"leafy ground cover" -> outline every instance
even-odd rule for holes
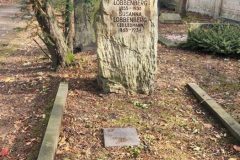
[[[28,160],[36,159],[43,135],[44,134],[49,115],[56,92],[57,87],[59,80],[57,77],[49,76],[48,72],[52,72],[47,62],[42,60],[42,53],[27,39],[25,35],[18,34],[17,37],[11,37],[13,40],[6,46],[1,48],[0,57],[0,148],[8,149],[8,153],[5,158],[12,160],[19,159],[30,159]],[[0,154],[0,160],[2,158]]]
[[[15,20],[15,12],[18,13],[18,8],[14,5],[5,5],[7,1],[4,1],[4,6],[2,6],[0,14],[1,29],[0,36],[0,159],[9,160],[17,160],[15,159],[23,160],[27,159],[32,160],[37,158],[39,149],[46,126],[53,101],[54,100],[59,79],[53,75],[51,77],[50,73],[54,73],[49,66],[49,62],[43,59],[43,55],[29,37],[31,33],[22,29],[26,24],[17,18]]]
[[[94,53],[89,53],[81,54],[78,58],[81,62],[79,67],[64,71],[69,76],[65,76],[69,80],[70,86],[66,111],[64,117],[63,126],[56,159],[136,159],[226,159],[233,158],[237,159],[240,155],[233,147],[237,143],[222,126],[217,119],[201,106],[187,89],[186,84],[190,82],[198,83],[201,86],[215,98],[239,121],[239,95],[239,89],[235,87],[239,85],[239,74],[240,61],[233,59],[224,59],[212,56],[176,49],[170,49],[163,46],[159,45],[158,57],[159,63],[155,92],[151,96],[137,95],[128,95],[102,94],[101,90],[97,87],[96,77],[97,71],[97,59]],[[141,145],[136,148],[127,147],[123,148],[103,148],[103,141],[102,128],[113,127],[128,127],[126,126],[136,127],[138,131],[141,141]],[[228,103],[232,104],[231,110],[228,106]],[[224,96],[227,91],[229,96]]]

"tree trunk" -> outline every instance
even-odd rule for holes
[[[63,31],[58,25],[57,20],[54,14],[54,9],[53,11],[52,4],[48,1],[42,2],[38,0],[30,0],[33,5],[33,9],[34,9],[37,20],[43,33],[44,38],[42,39],[46,45],[50,53],[52,62],[52,66],[56,69],[59,66],[65,67],[69,62],[67,58],[67,55],[71,53],[71,51],[68,47],[67,43],[66,43]]]
[[[74,10],[73,8],[74,4],[74,0],[67,0],[66,7],[66,12],[65,29],[65,35],[69,49],[70,49],[72,53],[73,51],[73,45],[75,32],[74,23]]]
[[[50,35],[51,39],[56,46],[56,55],[60,56],[59,57],[59,61],[61,66],[63,67],[67,65],[66,59],[68,54],[71,52],[68,47],[65,41],[65,36],[64,38],[63,32],[58,26],[57,22],[55,18],[53,9],[50,3],[47,4],[47,8],[46,10],[48,15],[49,27]]]
[[[75,50],[81,51],[96,50],[96,40],[94,28],[94,22],[96,14],[98,11],[100,7],[100,1],[102,0],[75,0],[74,8],[75,20],[75,37],[74,46]]]

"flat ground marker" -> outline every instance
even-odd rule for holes
[[[104,143],[105,147],[114,147],[131,146],[138,146],[140,144],[140,140],[137,134],[137,132],[135,128],[105,128],[103,129],[104,135]]]

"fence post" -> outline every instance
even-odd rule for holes
[[[222,0],[215,0],[214,11],[214,16],[213,14],[214,18],[219,18],[220,16],[222,5]]]

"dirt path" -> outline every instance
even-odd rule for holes
[[[27,159],[31,160],[36,159],[45,129],[48,118],[56,92],[57,87],[59,80],[52,71],[48,60],[44,60],[42,52],[40,51],[29,37],[30,33],[22,30],[24,22],[19,19],[15,19],[15,14],[20,12],[19,11],[18,5],[0,6],[0,87],[0,152],[2,148],[9,150],[9,154],[6,158],[9,160],[23,160]],[[0,160],[4,159],[0,154]]]
[[[5,41],[6,41],[10,38],[9,35],[9,34],[14,32],[14,29],[22,26],[22,24],[20,18],[16,16],[20,13],[20,6],[15,4],[9,5],[9,4],[7,5],[1,5],[0,8],[0,42]]]

